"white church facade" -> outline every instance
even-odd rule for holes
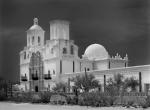
[[[107,79],[118,73],[122,74],[127,77],[131,77],[132,76],[139,80],[140,85],[139,87],[139,91],[144,91],[149,90],[150,86],[150,65],[134,66],[128,68],[128,57],[127,55],[123,58],[118,54],[112,58],[107,51],[102,45],[98,44],[92,44],[87,47],[81,59],[78,55],[78,46],[74,44],[74,40],[70,40],[69,22],[67,21],[55,20],[50,22],[50,40],[45,41],[45,31],[39,26],[37,17],[33,19],[33,24],[27,31],[27,44],[24,48],[20,53],[20,78],[21,86],[24,91],[42,91],[51,89],[56,83],[61,82],[67,82],[71,78],[77,75],[83,75],[86,68],[87,74],[91,74],[95,75],[96,79],[98,79],[105,89],[105,84]]]

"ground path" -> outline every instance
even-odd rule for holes
[[[42,104],[36,104],[24,103],[20,103],[4,102],[0,102],[0,110],[143,110],[142,108],[134,108],[136,109],[132,108],[127,108],[129,109],[122,107],[93,107],[79,106],[63,105],[58,105]],[[146,109],[143,109],[146,110],[150,110],[150,108]]]

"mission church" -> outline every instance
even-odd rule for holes
[[[148,91],[150,87],[150,65],[132,66],[128,68],[128,57],[127,53],[123,58],[117,53],[116,56],[110,56],[106,49],[102,45],[98,44],[92,44],[87,47],[81,59],[78,55],[78,46],[74,44],[74,40],[70,40],[69,22],[62,20],[55,20],[50,22],[50,40],[45,40],[45,32],[42,28],[38,23],[38,19],[34,17],[33,24],[27,31],[27,44],[24,48],[20,53],[20,83],[22,90],[27,91],[36,91],[36,92],[40,91],[51,90],[56,83],[61,82],[68,82],[69,79],[74,77],[78,75],[82,75],[86,73],[89,74],[93,74],[98,81],[99,81],[104,91],[107,79],[114,76],[114,74],[122,74],[126,77],[134,77],[139,80],[139,91]]]

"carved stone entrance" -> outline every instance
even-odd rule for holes
[[[37,53],[32,53],[32,55],[30,61],[29,68],[29,72],[30,86],[30,91],[34,91],[37,92],[43,90],[44,86],[43,71],[43,63],[42,58],[40,52],[35,52]]]

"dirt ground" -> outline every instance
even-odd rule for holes
[[[43,104],[36,104],[24,103],[20,103],[4,102],[0,102],[0,110],[150,110],[150,108],[145,109],[139,108],[133,108],[117,107],[93,107],[79,106],[63,105],[59,105]]]

